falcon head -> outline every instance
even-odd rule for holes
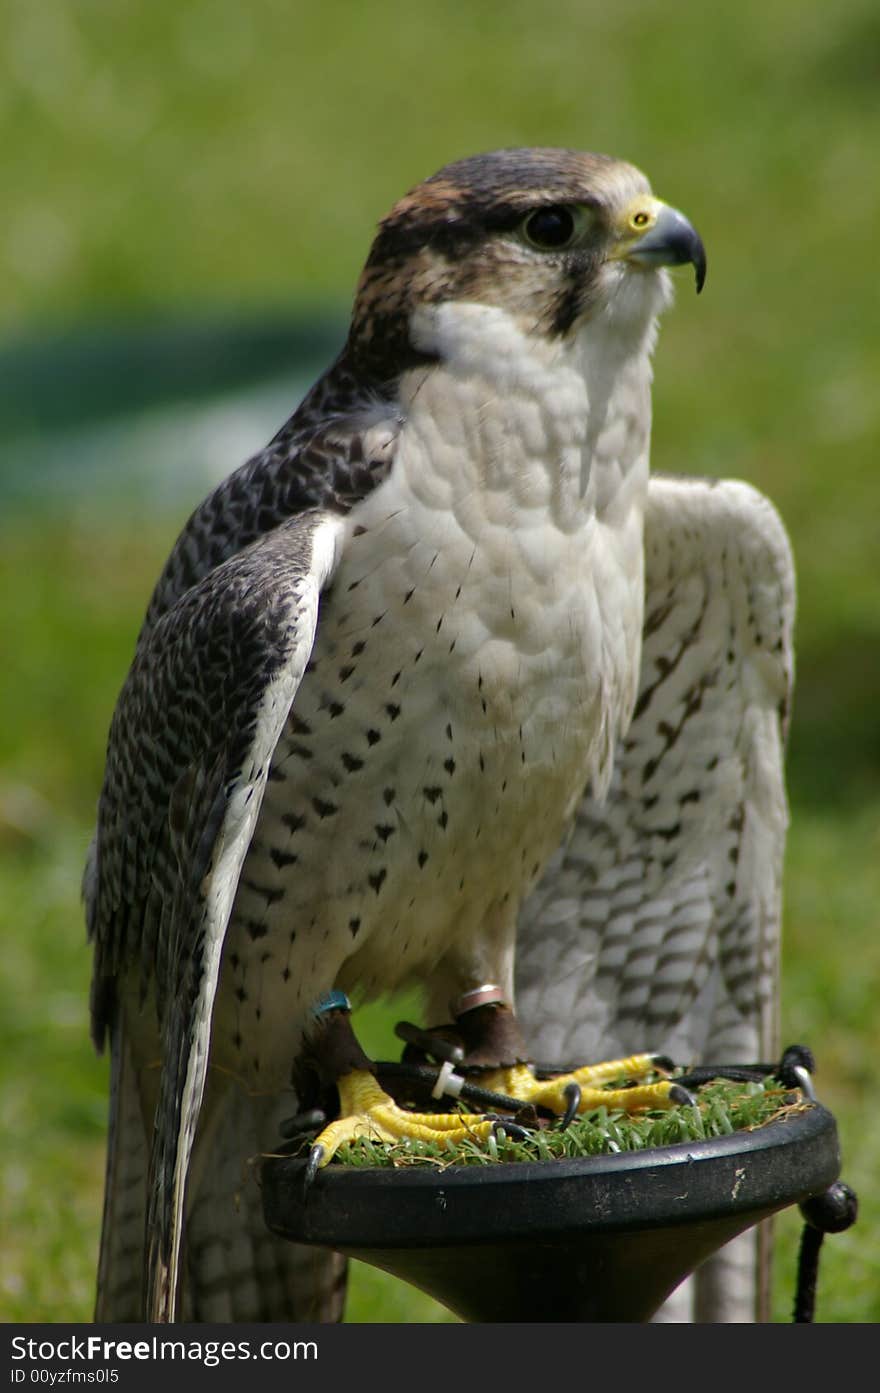
[[[503,149],[450,163],[404,196],[380,225],[357,290],[349,346],[354,359],[369,376],[390,382],[407,368],[438,358],[437,347],[423,331],[425,308],[454,303],[489,305],[508,314],[524,334],[559,340],[572,335],[607,308],[644,319],[646,328],[670,297],[665,267],[690,263],[694,266],[698,293],[705,279],[706,257],[700,237],[684,215],[653,196],[647,178],[633,166],[603,155],[551,148]]]

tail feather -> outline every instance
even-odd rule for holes
[[[256,1161],[276,1143],[279,1117],[296,1109],[289,1098],[283,1106],[275,1100],[251,1098],[234,1084],[209,1078],[202,1123],[193,1153],[188,1185],[177,1319],[196,1322],[334,1322],[343,1319],[347,1265],[339,1253],[290,1243],[271,1234],[264,1224]],[[134,1041],[121,1016],[112,1032],[110,1124],[95,1320],[102,1323],[141,1322],[148,1318],[146,1303],[148,1172],[151,1147],[144,1121],[156,1105],[150,1086],[156,1071],[139,1072],[135,1058],[150,1057],[139,1037]],[[142,1099],[142,1087],[151,1095]]]
[[[122,1322],[143,1320],[145,1257],[145,1225],[148,1158],[149,1154],[140,1095],[131,1047],[120,1020],[114,1027],[111,1040],[110,1118],[101,1243],[99,1261],[95,1318],[96,1322]]]
[[[290,1097],[280,1109],[277,1101],[249,1096],[234,1084],[222,1084],[222,1098],[215,1087],[206,1101],[211,1122],[208,1134],[197,1139],[193,1163],[192,1197],[187,1206],[182,1319],[205,1322],[332,1322],[341,1320],[345,1297],[347,1264],[341,1256],[328,1250],[295,1245],[273,1235],[265,1226],[255,1162],[277,1142],[279,1116],[291,1112]]]

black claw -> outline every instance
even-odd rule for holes
[[[315,1144],[310,1149],[304,1175],[303,1185],[304,1195],[308,1192],[314,1182],[325,1154],[325,1147],[320,1144]]]
[[[658,1069],[668,1073],[673,1072],[676,1067],[675,1063],[672,1058],[665,1054],[655,1053],[650,1056],[652,1062]]]
[[[679,1083],[674,1083],[670,1088],[668,1097],[673,1103],[683,1106],[696,1106],[696,1097]]]
[[[581,1103],[582,1091],[579,1085],[575,1082],[570,1082],[564,1089],[564,1096],[566,1100],[566,1109],[559,1123],[559,1130],[564,1130],[568,1128],[577,1114]]]
[[[486,1118],[493,1121],[493,1134],[497,1140],[506,1138],[516,1142],[521,1142],[527,1140],[529,1135],[528,1130],[506,1118]]]

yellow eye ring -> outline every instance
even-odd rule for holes
[[[652,220],[651,214],[646,211],[640,211],[633,214],[630,220],[632,226],[637,229],[641,230],[648,226]]]

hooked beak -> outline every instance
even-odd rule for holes
[[[707,262],[702,240],[689,220],[678,210],[657,200],[641,200],[628,211],[624,225],[624,234],[616,255],[625,260],[649,267],[682,265],[689,263],[694,266],[697,294],[701,291],[705,280]],[[639,232],[639,222],[647,216],[651,217],[643,231]]]

